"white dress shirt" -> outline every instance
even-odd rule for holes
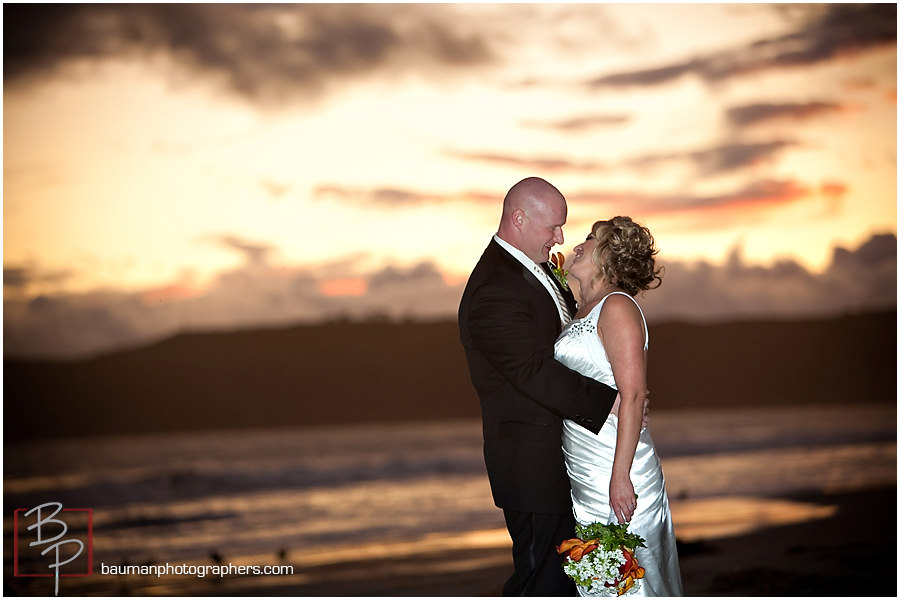
[[[562,295],[555,282],[550,279],[551,277],[541,266],[536,263],[520,250],[500,238],[496,234],[492,237],[499,245],[521,263],[521,264],[534,273],[537,278],[547,290],[551,297],[557,305],[562,325],[567,325],[571,319],[567,306]]]

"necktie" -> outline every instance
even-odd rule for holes
[[[556,281],[554,281],[555,277],[545,269],[539,268],[538,270],[549,283],[554,295],[561,314],[561,318],[563,326],[567,325],[571,320],[571,315],[569,311],[568,306],[562,294]]]

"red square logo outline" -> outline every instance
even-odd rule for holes
[[[59,577],[85,577],[93,575],[93,509],[89,508],[62,508],[60,512],[87,512],[87,555],[88,569],[87,573],[59,573]],[[56,573],[38,574],[28,574],[19,572],[19,564],[18,560],[19,548],[19,531],[18,527],[19,513],[31,510],[26,508],[14,509],[13,572],[13,577],[54,577]]]

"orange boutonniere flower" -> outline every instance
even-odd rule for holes
[[[568,271],[563,269],[565,258],[561,252],[556,252],[550,255],[550,264],[551,270],[563,288],[568,291],[569,287],[567,281],[567,275]]]

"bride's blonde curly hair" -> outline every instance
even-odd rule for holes
[[[598,277],[605,278],[607,282],[619,287],[631,296],[635,296],[638,292],[656,288],[662,283],[662,268],[656,268],[654,257],[659,251],[649,229],[624,216],[617,216],[607,221],[597,221],[592,228],[592,232],[598,243],[593,250],[592,261],[600,270]]]

